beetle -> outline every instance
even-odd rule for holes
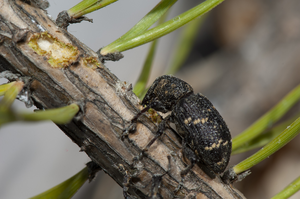
[[[228,164],[230,157],[232,145],[230,132],[225,122],[222,117],[209,100],[203,94],[194,94],[193,89],[188,83],[180,79],[170,75],[165,75],[157,78],[150,87],[142,101],[142,105],[146,107],[135,118],[135,120],[141,114],[150,108],[163,113],[171,112],[171,114],[165,118],[161,124],[159,125],[158,134],[154,139],[157,139],[162,133],[166,125],[166,123],[171,122],[175,123],[176,129],[183,139],[182,142],[184,156],[191,161],[191,165],[186,168],[181,174],[184,175],[196,164],[212,179],[217,175],[223,173]],[[154,141],[152,139],[146,148],[148,148]]]

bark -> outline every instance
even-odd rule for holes
[[[95,70],[97,54],[79,41],[66,31],[57,27],[45,12],[31,2],[31,5],[21,1],[2,0],[0,4],[0,71],[9,71],[31,79],[27,86],[31,93],[31,97],[36,107],[43,109],[61,107],[75,102],[81,106],[81,112],[73,121],[64,125],[59,125],[63,132],[77,144],[83,151],[121,186],[127,183],[128,193],[132,198],[145,198],[151,195],[151,183],[154,175],[163,174],[159,191],[163,198],[245,198],[230,185],[223,184],[219,177],[213,180],[208,177],[196,166],[185,176],[183,182],[179,172],[189,164],[182,159],[181,141],[176,132],[168,129],[162,137],[152,145],[143,158],[137,162],[132,161],[154,136],[158,126],[145,114],[140,117],[137,126],[137,130],[122,141],[121,136],[124,128],[128,126],[132,117],[140,110],[139,100],[133,93],[130,86],[126,82],[122,82],[115,76],[100,62]],[[40,55],[28,44],[35,39],[39,42],[56,43],[63,44],[64,49],[67,43],[75,53],[64,62],[56,67],[50,64],[51,58],[48,54]],[[170,171],[168,171],[169,163],[167,156],[171,156]],[[180,189],[176,191],[181,181],[182,185]],[[39,34],[46,31],[43,35]]]

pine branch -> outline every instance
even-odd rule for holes
[[[167,130],[160,140],[155,142],[146,153],[147,155],[136,164],[133,160],[154,136],[158,126],[148,117],[144,116],[140,117],[136,132],[130,135],[122,141],[121,136],[124,128],[128,126],[130,120],[139,110],[139,100],[131,90],[131,86],[121,81],[108,70],[103,64],[98,62],[97,54],[87,47],[66,31],[57,27],[44,11],[33,4],[29,5],[22,1],[3,0],[0,9],[0,25],[1,29],[0,36],[0,71],[10,71],[19,75],[18,79],[29,79],[26,86],[30,91],[35,106],[41,109],[46,109],[64,106],[75,102],[81,106],[81,113],[69,123],[65,125],[58,125],[68,137],[74,141],[83,151],[121,186],[128,184],[128,194],[133,198],[144,198],[150,196],[151,190],[151,182],[155,174],[167,174],[162,177],[160,192],[163,198],[172,198],[176,197],[187,198],[194,196],[201,198],[205,196],[209,198],[245,198],[241,194],[230,186],[223,184],[219,177],[212,180],[201,171],[197,166],[186,176],[179,191],[175,192],[181,181],[180,171],[187,166],[182,157],[180,139],[173,131]],[[168,154],[171,158],[170,170],[168,173]],[[56,59],[55,58],[66,52],[70,53]],[[57,55],[50,54],[57,50]],[[54,48],[49,49],[49,45]]]

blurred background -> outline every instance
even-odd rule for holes
[[[230,129],[233,137],[241,132],[272,107],[291,90],[300,83],[300,5],[298,0],[288,0],[284,1],[276,0],[227,0],[209,14],[200,28],[191,53],[181,69],[176,75],[191,84],[196,92],[200,92],[208,97],[220,112]],[[42,122],[38,123],[15,123],[4,126],[0,130],[0,198],[11,199],[28,198],[47,190],[72,176],[83,168],[89,159],[85,153],[79,152],[79,147],[75,144],[51,122]],[[93,19],[93,23],[86,22],[70,25],[67,30],[96,52],[100,48],[112,42],[126,32],[160,1],[158,0],[144,1],[122,0],[86,16]],[[234,185],[248,198],[269,198],[278,192],[300,175],[300,139],[298,135],[294,140],[266,160],[251,169],[252,174],[243,181]],[[126,56],[118,62],[109,62],[105,64],[120,80],[132,83],[136,82],[148,50],[149,44],[122,53]],[[123,197],[121,188],[103,172],[100,172],[92,183],[86,183],[73,198],[78,199],[84,198],[99,199],[118,199]],[[172,57],[172,49],[176,48],[177,37],[180,33],[180,29],[160,39],[151,76],[150,84],[157,77],[164,73]],[[75,5],[80,0],[50,0],[49,14],[55,19],[58,13]],[[198,4],[196,0],[178,1],[172,9],[169,19]],[[232,156],[230,165],[234,165],[255,152],[251,151],[244,154]],[[286,118],[300,111],[299,103],[287,114]],[[21,102],[15,102],[15,108],[27,110]],[[299,192],[291,198],[300,198]]]

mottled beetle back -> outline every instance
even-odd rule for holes
[[[154,110],[159,111],[165,113],[172,110],[173,106],[177,103],[178,100],[190,93],[193,93],[193,88],[188,84],[182,80],[178,78],[169,75],[165,75],[156,79],[149,89],[144,98],[142,102],[142,105],[147,105],[147,106],[151,105],[151,108],[156,109]],[[157,104],[153,104],[154,101]]]
[[[175,122],[177,131],[183,138],[183,150],[186,157],[190,159],[191,162],[191,166],[196,163],[202,168],[204,172],[212,178],[221,173],[225,170],[228,164],[231,152],[231,136],[228,127],[219,113],[208,99],[201,94],[194,94],[191,86],[182,80],[172,76],[165,75],[156,79],[148,91],[142,102],[142,104],[164,113],[171,111],[170,119]],[[160,128],[158,132],[162,133],[163,129]]]
[[[221,173],[224,171],[228,164],[231,152],[231,136],[228,127],[219,113],[208,99],[204,96],[200,94],[192,94],[185,98],[183,98],[178,102],[174,108],[172,113],[176,123],[177,127],[181,128],[181,133],[183,133],[184,140],[190,147],[200,159],[199,158],[199,162],[207,166],[211,170],[215,173]]]

